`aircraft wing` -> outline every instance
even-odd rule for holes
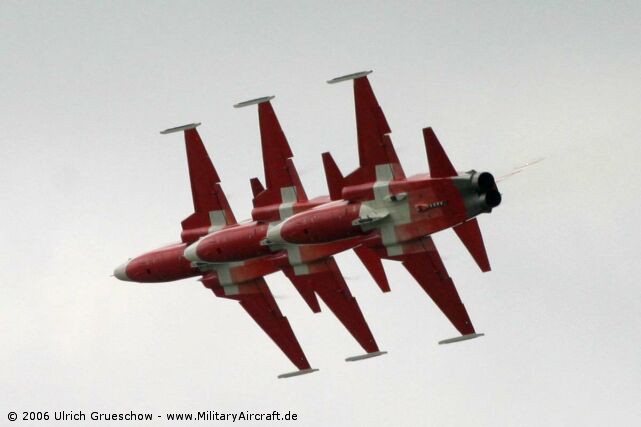
[[[284,353],[299,370],[292,373],[284,374],[278,377],[286,377],[313,372],[301,347],[286,317],[283,316],[274,299],[264,279],[260,278],[240,283],[222,286],[215,272],[209,272],[201,279],[205,287],[209,288],[219,297],[237,300],[243,308]]]
[[[220,184],[220,179],[207,152],[196,128],[200,123],[195,123],[165,130],[160,133],[165,134],[183,131],[184,135],[194,210],[194,213],[181,222],[183,231],[181,235],[183,242],[192,243],[205,234],[228,225],[236,224],[236,220]]]
[[[307,271],[303,272],[292,267],[285,268],[284,272],[310,307],[316,313],[320,311],[320,307],[316,295],[320,297],[349,332],[367,353],[363,356],[357,356],[358,359],[349,359],[354,361],[368,356],[370,357],[382,354],[373,336],[356,300],[352,295],[333,257],[305,266]]]
[[[366,71],[335,78],[329,81],[330,84],[345,81],[353,80],[359,159],[359,168],[345,178],[344,186],[349,186],[370,183],[383,179],[403,179],[405,175],[401,166],[390,137],[391,130],[369,82],[367,76],[372,71]]]
[[[293,155],[286,137],[270,102],[274,97],[270,96],[247,101],[234,105],[238,108],[254,105],[258,106],[259,123],[265,180],[264,188],[257,178],[251,179],[254,210],[252,214],[255,220],[275,221],[283,219],[293,214],[293,204],[297,202],[304,202],[308,199],[293,162]]]
[[[465,307],[462,302],[454,284],[445,267],[431,237],[427,236],[418,241],[402,245],[403,254],[392,256],[384,256],[384,258],[400,261],[455,327],[463,336],[440,342],[447,343],[476,337],[481,335],[476,333]]]

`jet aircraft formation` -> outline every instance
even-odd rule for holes
[[[329,152],[321,154],[330,195],[309,199],[294,165],[292,152],[271,104],[272,96],[239,103],[235,107],[257,106],[264,167],[264,185],[257,177],[250,180],[253,197],[252,219],[238,223],[221,186],[220,180],[197,131],[197,123],[166,129],[162,134],[184,132],[194,212],[182,222],[181,242],[154,250],[129,260],[115,269],[114,276],[121,280],[145,283],[173,281],[197,276],[216,296],[237,301],[298,369],[278,376],[283,378],[314,372],[287,319],[281,312],[263,276],[279,271],[284,273],[313,312],[320,312],[319,297],[345,327],[366,353],[345,359],[355,361],[385,354],[379,347],[333,256],[347,250],[353,250],[383,292],[391,291],[381,260],[400,261],[461,335],[439,342],[445,344],[479,337],[430,235],[452,227],[483,272],[490,271],[490,266],[476,216],[490,212],[502,201],[493,176],[487,172],[457,172],[431,128],[422,129],[430,172],[407,177],[398,159],[390,136],[391,130],[374,94],[366,71],[335,78],[327,83],[351,81],[354,90],[359,168],[347,175],[342,174]]]

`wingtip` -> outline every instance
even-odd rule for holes
[[[376,352],[367,353],[360,355],[354,356],[346,358],[345,361],[350,362],[363,360],[380,356],[387,354],[387,351],[378,351]]]
[[[272,95],[270,96],[266,96],[253,99],[252,99],[238,103],[233,106],[235,108],[241,108],[253,105],[255,105],[263,103],[268,102],[275,98],[276,97]]]
[[[349,74],[333,78],[327,81],[328,84],[333,84],[345,81],[352,80],[359,78],[365,77],[373,72],[373,70],[366,70],[368,71],[363,71]]]
[[[195,122],[197,123],[192,123],[184,125],[166,129],[162,131],[160,131],[160,134],[164,134],[162,135],[178,132],[196,128],[201,125],[201,122]]]
[[[441,345],[447,344],[464,341],[476,338],[482,337],[486,334],[482,333],[470,333],[472,334],[468,334],[456,337],[443,340],[439,341],[438,344]]]
[[[296,371],[286,373],[278,375],[277,379],[281,379],[294,377],[312,373],[319,371],[319,369],[314,368],[310,368],[308,369],[304,369]]]

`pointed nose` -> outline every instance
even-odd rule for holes
[[[131,281],[131,279],[127,276],[126,271],[127,266],[129,262],[125,262],[117,267],[114,271],[114,276],[118,279],[124,281]]]

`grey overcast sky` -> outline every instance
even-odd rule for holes
[[[589,2],[195,1],[168,2],[4,1],[0,2],[0,226],[2,241],[0,248],[0,425],[9,411],[187,412],[192,411],[294,411],[304,426],[469,426],[631,426],[641,418],[641,241],[639,221],[641,214],[641,2]],[[483,275],[450,230],[434,238],[482,339],[442,347],[436,343],[457,333],[400,265],[386,264],[393,292],[383,295],[351,252],[337,259],[386,357],[350,364],[342,360],[361,351],[328,310],[314,316],[281,273],[267,279],[317,373],[286,381],[275,377],[293,367],[234,302],[217,299],[196,280],[150,285],[118,282],[109,274],[123,260],[179,238],[180,221],[192,210],[182,137],[158,135],[163,128],[196,121],[238,218],[248,218],[252,201],[248,178],[262,174],[256,111],[232,109],[233,103],[274,93],[274,106],[290,142],[308,195],[327,193],[319,154],[331,150],[343,171],[349,172],[357,163],[352,92],[348,84],[327,86],[326,79],[365,69],[375,70],[370,79],[393,131],[392,137],[407,173],[427,171],[420,129],[432,125],[456,167],[506,173],[519,164],[542,156],[548,159],[500,184],[505,203],[480,221],[494,271]]]

